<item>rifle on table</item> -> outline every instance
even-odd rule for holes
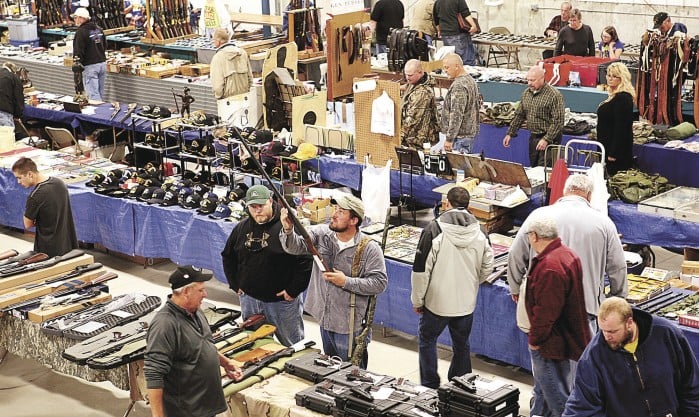
[[[17,250],[11,249],[0,253],[0,260],[4,260],[18,255],[18,252],[16,251]]]
[[[51,297],[37,307],[42,310],[69,304],[75,304],[79,302],[93,298],[100,295],[101,291],[97,290],[89,290],[82,292],[78,292],[58,297],[49,296]]]
[[[15,262],[6,265],[0,268],[0,276],[6,272],[11,271],[18,268],[22,268],[28,265],[36,263],[45,261],[49,258],[47,254],[41,252],[37,253],[33,253],[29,256]]]
[[[55,265],[60,262],[74,258],[75,258],[84,254],[82,250],[75,249],[61,256],[57,256],[50,258],[44,254],[36,254],[37,260],[41,255],[45,256],[44,260],[27,263],[23,265],[18,265],[14,268],[7,270],[0,271],[0,278],[3,278],[14,275],[46,268]],[[27,260],[33,259],[31,257]]]
[[[117,101],[112,103],[113,109],[113,111],[111,115],[110,116],[109,121],[112,121],[120,111],[121,110],[120,105],[121,104]]]
[[[292,220],[295,228],[303,238],[306,243],[307,248],[313,257],[317,265],[322,268],[322,272],[330,272],[332,271],[322,258],[319,252],[309,234],[305,228],[300,222],[289,204],[281,193],[277,189],[272,179],[266,171],[247,143],[245,139],[243,139],[238,128],[233,126],[233,130],[242,146],[243,146],[250,156],[257,169],[269,184],[272,192],[282,205],[287,209],[289,218]]]
[[[242,376],[238,380],[234,380],[227,377],[223,378],[222,382],[222,386],[225,387],[233,383],[236,383],[244,380],[251,376],[256,375],[261,370],[270,364],[282,358],[291,356],[295,353],[313,346],[316,345],[314,341],[302,341],[277,352],[270,352],[270,355],[244,363],[242,367]]]
[[[79,276],[92,271],[99,269],[103,266],[101,263],[92,263],[94,264],[82,265],[75,268],[71,271],[60,276],[52,278],[46,280],[41,283],[28,284],[22,287],[24,289],[30,289],[37,288],[44,285],[57,283],[61,281],[65,281]],[[63,285],[67,284],[67,282],[62,284]]]
[[[219,350],[220,353],[224,354],[241,346],[246,344],[271,335],[276,331],[276,327],[272,325],[268,324],[263,324],[260,328],[256,330],[245,338]]]
[[[35,254],[37,252],[32,251],[28,251],[21,254],[17,254],[8,258],[6,258],[1,262],[0,263],[0,268],[5,267],[5,266],[10,264],[14,264],[19,261],[27,258]]]
[[[129,105],[128,103],[127,109],[125,114],[119,121],[119,123],[124,123],[132,114],[136,108],[137,107],[137,103],[130,103]]]

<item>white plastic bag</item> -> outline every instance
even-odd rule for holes
[[[361,196],[365,209],[365,217],[368,218],[364,224],[369,224],[373,222],[382,222],[390,205],[390,169],[392,161],[389,159],[384,167],[375,167],[369,164],[367,158],[362,176],[362,187]]]

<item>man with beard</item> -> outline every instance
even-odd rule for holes
[[[574,387],[566,405],[563,416],[639,416],[643,415],[683,417],[699,415],[699,368],[693,351],[682,331],[669,321],[632,307],[623,298],[613,297],[607,299],[601,304],[598,317],[600,330],[585,350],[578,363]]]
[[[308,286],[312,264],[311,256],[296,256],[286,253],[282,248],[278,238],[281,227],[279,219],[279,206],[273,202],[271,192],[265,185],[254,185],[247,190],[245,200],[249,217],[243,220],[233,229],[221,254],[225,274],[231,289],[239,295],[242,314],[244,320],[256,314],[263,313],[268,322],[276,327],[275,335],[281,344],[289,346],[304,339],[303,304],[299,296]]]
[[[376,241],[370,239],[360,232],[359,228],[364,217],[364,204],[359,198],[346,194],[331,200],[334,210],[329,224],[316,226],[308,230],[309,238],[320,254],[328,270],[319,261],[314,263],[304,308],[319,322],[324,354],[339,357],[343,360],[349,360],[354,354],[353,348],[360,344],[368,344],[371,335],[367,333],[365,340],[356,340],[363,327],[365,315],[370,297],[382,293],[387,287],[386,267],[382,250]],[[282,229],[278,236],[285,251],[299,255],[309,253],[307,244],[303,237],[294,230],[294,225],[286,209],[281,209]],[[367,350],[363,350],[359,366],[366,369],[368,358]]]

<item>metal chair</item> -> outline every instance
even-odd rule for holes
[[[83,155],[84,152],[79,143],[72,133],[68,129],[62,128],[45,127],[45,130],[51,141],[52,145],[52,149],[57,150],[60,152],[76,155]]]
[[[504,46],[496,44],[490,44],[488,50],[486,64],[486,66],[490,67],[492,61],[495,67],[505,66],[507,68],[513,68],[521,71],[521,67],[519,59],[519,46]],[[489,30],[490,33],[498,35],[509,35],[512,33],[505,27],[494,27]]]

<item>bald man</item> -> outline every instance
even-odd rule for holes
[[[443,58],[443,70],[452,82],[445,97],[441,118],[441,133],[445,135],[446,139],[443,150],[470,153],[475,136],[479,133],[479,91],[475,81],[465,70],[461,56],[451,52]]]
[[[529,148],[530,166],[544,166],[544,151],[548,145],[561,143],[564,118],[564,100],[562,94],[555,88],[545,82],[545,70],[537,66],[533,66],[528,70],[527,75],[528,88],[522,94],[520,105],[516,111],[507,133],[503,140],[503,147],[509,147],[512,139],[517,136],[520,126],[526,121],[529,132]]]
[[[408,85],[402,100],[401,109],[401,145],[422,150],[424,142],[434,146],[438,141],[439,125],[437,117],[437,109],[434,91],[434,81],[430,75],[424,71],[419,60],[411,59],[405,65],[404,72]]]

